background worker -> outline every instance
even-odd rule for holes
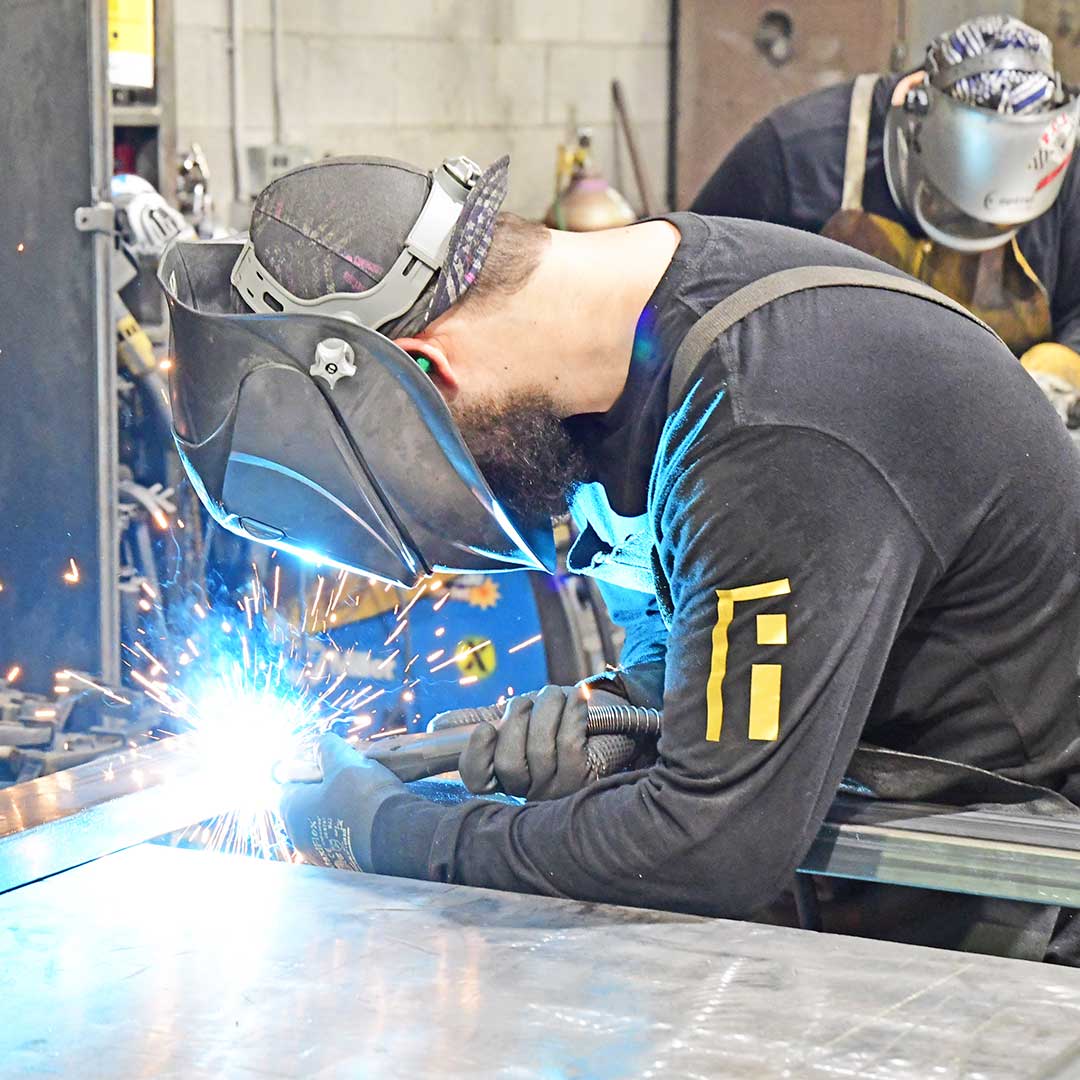
[[[621,670],[602,677],[597,689],[664,710],[664,730],[650,765],[593,782],[585,761],[585,704],[578,688],[552,687],[509,703],[502,726],[481,725],[461,758],[460,772],[474,790],[502,789],[528,798],[525,805],[429,803],[333,735],[320,742],[324,780],[287,786],[281,806],[291,838],[309,860],[342,867],[551,895],[741,917],[772,901],[793,879],[861,739],[877,745],[866,780],[885,794],[948,798],[959,774],[970,799],[1043,798],[1065,812],[1080,795],[1076,670],[1080,651],[1080,463],[1062,424],[1002,343],[960,308],[848,246],[767,224],[680,214],[605,233],[561,234],[496,212],[506,187],[506,161],[469,178],[459,219],[447,233],[432,225],[449,181],[390,161],[326,161],[280,178],[258,198],[244,254],[220,245],[182,244],[162,272],[172,295],[177,360],[172,382],[179,441],[197,488],[217,519],[257,540],[313,548],[338,564],[384,574],[389,547],[412,565],[465,569],[482,557],[537,567],[537,538],[568,499],[583,530],[568,563],[619,588],[627,638]],[[746,286],[806,266],[849,283],[793,292],[753,311],[723,333],[698,319]],[[356,450],[352,496],[325,457]],[[511,541],[475,540],[496,519]],[[448,459],[470,485],[459,497]]]
[[[1080,172],[1073,162],[1078,102],[1054,68],[1050,39],[1011,16],[989,15],[970,20],[929,44],[924,69],[905,76],[867,76],[790,101],[759,122],[730,152],[690,207],[697,213],[770,221],[826,235],[863,250],[925,281],[963,304],[996,329],[1065,417],[1080,395]]]

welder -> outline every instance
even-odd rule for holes
[[[330,734],[320,742],[322,782],[286,786],[281,808],[293,842],[308,860],[338,867],[574,898],[740,917],[767,905],[790,884],[845,773],[869,795],[1034,803],[1072,814],[1080,794],[1077,664],[1080,657],[1080,459],[1051,406],[994,332],[953,301],[847,245],[775,225],[678,213],[604,233],[560,234],[500,211],[509,178],[507,158],[484,170],[459,157],[430,172],[383,159],[339,158],[303,167],[276,180],[255,201],[248,241],[177,243],[162,262],[177,355],[171,378],[176,441],[191,479],[214,518],[235,533],[389,581],[412,584],[427,572],[554,568],[550,520],[569,506],[581,532],[567,559],[571,570],[596,576],[627,636],[620,668],[589,680],[592,697],[664,708],[663,736],[631,769],[598,780],[587,765],[584,691],[556,686],[510,700],[500,723],[478,727],[459,763],[471,791],[505,791],[526,801],[435,804],[410,791],[389,771]]]
[[[852,245],[918,277],[965,305],[999,333],[1067,420],[1080,427],[1080,172],[1073,161],[1079,102],[1055,69],[1050,39],[1012,16],[990,15],[974,18],[931,42],[921,69],[902,76],[865,75],[781,105],[740,140],[695,198],[691,208],[698,213],[770,221],[822,234]]]

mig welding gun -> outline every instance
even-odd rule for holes
[[[426,732],[368,739],[356,745],[359,751],[388,769],[405,783],[457,770],[460,756],[477,726],[485,722],[497,728],[503,720],[503,711],[497,706],[453,710],[439,715],[431,721]],[[660,736],[663,715],[659,710],[637,706],[604,704],[588,706],[586,754],[590,776],[600,778],[625,769],[641,753],[641,740]],[[322,779],[320,766],[314,761],[279,762],[274,775],[281,782],[316,782]]]

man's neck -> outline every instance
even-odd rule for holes
[[[561,416],[607,412],[625,387],[638,320],[643,309],[667,269],[680,241],[678,230],[666,221],[654,221],[626,228],[595,233],[551,233],[551,245],[523,288],[488,311],[472,312],[464,324],[451,330],[461,354],[469,356],[474,375],[489,373],[482,391],[497,394],[539,387],[549,392]]]

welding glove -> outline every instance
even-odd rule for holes
[[[498,791],[535,801],[560,798],[580,790],[595,778],[590,772],[586,751],[587,708],[589,704],[626,704],[625,699],[604,691],[595,691],[587,701],[581,687],[547,686],[538,693],[511,699],[498,726],[485,722],[477,726],[459,760],[459,772],[464,785],[474,794],[489,794]]]
[[[1070,347],[1054,342],[1043,342],[1031,347],[1020,357],[1020,362],[1041,388],[1055,409],[1070,428],[1076,427],[1074,420],[1077,406],[1080,401],[1080,355]]]
[[[293,845],[309,863],[354,871],[372,871],[371,841],[374,819],[380,807],[390,798],[406,791],[404,784],[384,766],[366,757],[338,736],[325,733],[318,744],[318,756],[324,777],[317,783],[290,783],[283,785],[280,812]]]

